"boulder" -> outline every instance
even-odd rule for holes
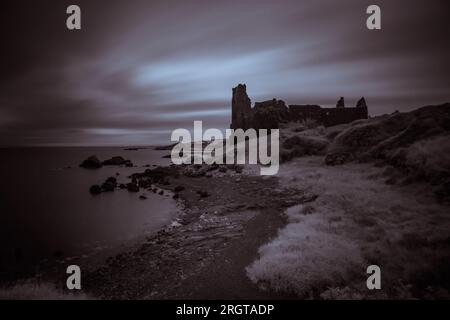
[[[106,166],[111,166],[115,165],[117,166],[125,164],[127,160],[120,156],[116,156],[102,162],[102,164]]]
[[[91,186],[89,191],[90,191],[91,194],[96,195],[101,193],[102,192],[102,188],[98,185],[95,185]]]
[[[101,187],[103,191],[107,192],[111,192],[115,190],[116,184],[110,181],[107,181],[103,183]]]
[[[126,160],[124,164],[125,164],[126,167],[133,167],[134,166],[132,162],[130,160]]]
[[[128,183],[127,186],[127,190],[130,192],[139,192],[139,186],[135,183]]]
[[[116,185],[117,183],[117,179],[114,177],[110,177],[108,178],[107,178],[106,182],[112,183],[112,184]]]
[[[88,169],[97,169],[103,166],[102,165],[102,164],[98,158],[94,155],[93,155],[83,161],[79,166]]]

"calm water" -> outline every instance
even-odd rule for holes
[[[168,164],[169,160],[161,158],[169,151],[157,151],[150,149],[135,151],[126,151],[121,148],[23,148],[19,149],[0,149],[0,279],[19,268],[31,268],[36,262],[62,253],[66,256],[88,253],[101,248],[114,246],[134,239],[146,232],[155,231],[171,221],[177,212],[176,204],[171,198],[146,192],[132,193],[122,189],[92,197],[88,190],[92,184],[100,184],[108,177],[119,173],[118,182],[126,182],[130,173],[144,171],[143,165],[157,165]],[[79,164],[90,155],[95,155],[102,160],[118,155],[130,160],[139,167],[129,168],[115,166],[92,170],[80,168]],[[140,200],[139,195],[144,193],[148,196],[148,200]]]

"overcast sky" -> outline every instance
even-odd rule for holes
[[[450,39],[449,7],[447,0],[411,1],[337,1],[333,0],[295,1],[233,0],[185,1],[82,1],[78,0],[30,1],[2,1],[0,5],[2,50],[0,92],[0,145],[136,145],[168,142],[172,130],[180,127],[191,128],[194,120],[204,120],[205,126],[226,129],[230,122],[231,88],[239,83],[246,83],[252,102],[275,98],[283,99],[289,104],[314,103],[333,107],[339,96],[345,96],[347,105],[352,107],[361,96],[366,96],[370,114],[377,115],[397,110],[406,111],[425,105],[450,101]],[[82,9],[82,31],[66,30],[66,6],[77,3]],[[366,7],[377,3],[382,9],[382,31],[369,31],[366,27]]]

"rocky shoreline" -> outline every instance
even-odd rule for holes
[[[105,264],[84,277],[84,288],[92,296],[103,299],[201,299],[232,299],[269,298],[265,292],[260,290],[247,279],[245,268],[258,256],[258,248],[275,236],[277,232],[287,221],[283,210],[293,205],[314,200],[315,196],[298,190],[282,189],[277,179],[250,175],[240,166],[212,166],[190,165],[184,166],[157,167],[131,176],[132,183],[147,190],[164,189],[170,191],[183,207],[183,212],[176,221],[156,234],[146,237],[145,241],[128,251],[109,258]]]
[[[373,261],[380,261],[391,274],[391,290],[380,297],[424,297],[430,292],[414,275],[421,271],[434,289],[432,297],[442,297],[439,290],[448,288],[448,273],[441,271],[442,284],[436,285],[434,270],[448,269],[448,190],[449,181],[448,134],[449,104],[424,107],[408,113],[397,113],[328,128],[306,123],[283,123],[281,138],[280,157],[283,166],[277,176],[259,176],[255,167],[235,165],[198,165],[142,166],[140,172],[127,171],[127,175],[105,176],[103,182],[92,186],[89,190],[93,196],[106,192],[131,192],[144,202],[150,193],[173,198],[184,210],[171,225],[154,234],[143,235],[139,242],[103,255],[99,263],[87,262],[88,268],[83,270],[83,288],[89,296],[102,299],[249,299],[314,297],[319,298],[354,297],[371,298],[364,289],[364,279],[356,277]],[[130,161],[118,156],[102,161],[92,155],[80,165],[87,169],[97,169],[103,166],[137,167]],[[65,261],[56,272],[58,283],[65,284]],[[413,257],[417,262],[407,273],[400,271]],[[408,288],[396,280],[404,277],[408,280]],[[286,209],[311,201],[289,213]],[[308,276],[300,278],[298,270],[302,270]],[[158,150],[169,150],[172,146],[161,146]]]

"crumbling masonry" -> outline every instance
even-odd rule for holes
[[[368,109],[364,97],[358,101],[356,107],[346,108],[344,102],[343,96],[337,102],[336,108],[323,108],[318,105],[292,105],[286,106],[285,101],[275,99],[262,102],[256,102],[253,108],[251,106],[251,101],[247,94],[245,84],[240,84],[232,90],[232,118],[231,129],[242,129],[246,130],[250,128],[259,129],[272,129],[279,128],[280,123],[285,122],[313,120],[325,126],[331,126],[339,124],[348,123],[360,119],[368,119]]]

